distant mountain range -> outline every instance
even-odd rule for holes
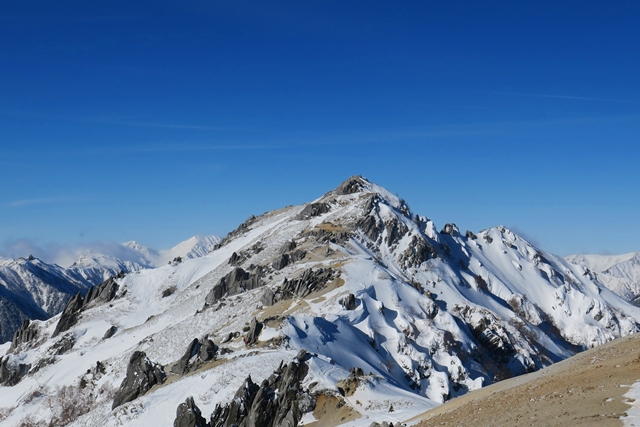
[[[597,275],[597,279],[608,288],[626,300],[637,306],[640,306],[640,252],[634,252],[621,255],[572,255],[564,258],[569,262],[586,267]]]
[[[248,218],[205,255],[192,243],[162,253],[129,242],[126,247],[141,255],[132,261],[145,268],[107,280],[81,297],[71,298],[59,315],[22,325],[11,341],[0,346],[0,414],[3,426],[58,425],[98,427],[174,425],[208,427],[230,426],[293,427],[301,424],[367,426],[391,421],[396,425],[454,397],[510,377],[538,370],[582,351],[640,331],[640,310],[605,287],[595,265],[575,264],[536,247],[504,226],[463,232],[452,222],[439,227],[429,218],[412,212],[406,203],[391,192],[356,175],[315,200]],[[79,277],[65,270],[60,273],[80,283]],[[37,260],[20,260],[24,264],[35,264]],[[90,259],[81,265],[95,265]]]
[[[185,259],[199,257],[211,251],[220,238],[213,236],[195,236],[167,250],[157,251],[129,241],[122,246],[130,250],[121,253],[129,255],[129,259],[122,259],[94,252],[81,257],[69,267],[64,268],[54,264],[48,264],[34,257],[0,260],[0,342],[10,341],[13,334],[26,319],[44,320],[61,312],[71,297],[78,292],[84,293],[92,286],[98,285],[110,277],[118,275],[121,271],[125,273],[136,271],[146,268],[154,268],[165,264],[178,257]]]

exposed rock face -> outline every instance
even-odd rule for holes
[[[27,318],[23,323],[21,327],[15,332],[11,343],[10,352],[23,345],[31,342],[38,337],[38,329],[35,323],[30,322]]]
[[[452,223],[447,223],[441,231],[440,233],[443,234],[448,234],[452,236],[459,232],[456,225]]]
[[[477,235],[472,232],[469,230],[467,230],[465,234],[466,237],[474,240],[477,239]]]
[[[179,375],[183,375],[189,371],[189,363],[192,358],[198,354],[201,347],[202,346],[199,340],[196,338],[192,340],[183,356],[180,358],[178,362],[174,364],[171,368],[171,372],[175,373]]]
[[[188,397],[186,401],[178,406],[176,413],[176,418],[174,421],[174,427],[208,427],[206,420],[202,417],[200,409],[194,403],[193,397]]]
[[[215,357],[217,352],[219,348],[211,339],[205,338],[202,342],[200,348],[198,352],[198,357],[200,361],[205,362],[211,360]]]
[[[79,293],[74,296],[67,304],[52,336],[53,337],[69,329],[77,323],[80,312],[90,306],[108,302],[114,299],[119,288],[119,286],[116,282],[114,277],[111,277],[98,286],[90,288],[84,297]]]
[[[105,339],[111,338],[117,332],[118,328],[115,326],[111,326],[105,333],[102,339],[104,340]]]
[[[296,427],[302,416],[301,404],[304,400],[304,408],[309,410],[308,399],[308,394],[301,389],[300,381],[306,373],[307,367],[305,363],[306,352],[302,351],[287,367],[282,364],[272,375],[258,386],[248,377],[240,388],[231,402],[223,406],[217,405],[211,417],[210,427],[229,427],[233,425],[240,427]]]
[[[247,344],[252,344],[256,343],[261,332],[263,328],[263,324],[257,321],[258,320],[254,317],[251,322],[249,329],[246,336],[245,336]]]
[[[0,359],[0,385],[9,386],[13,386],[20,382],[21,379],[28,374],[31,365],[25,364],[17,363],[12,355],[6,355]]]
[[[316,217],[329,212],[332,209],[328,203],[311,203],[304,208],[299,214],[294,217],[294,219],[299,220],[306,220],[311,218]]]
[[[137,351],[132,354],[127,369],[127,373],[125,378],[122,382],[114,398],[112,409],[131,401],[144,394],[155,385],[164,383],[166,376],[161,365],[151,362],[143,351]]]
[[[345,298],[340,300],[340,303],[345,309],[350,310],[355,310],[356,306],[356,300],[355,295],[350,293]]]
[[[205,300],[206,304],[211,305],[216,301],[226,295],[235,295],[245,291],[255,289],[263,285],[261,278],[262,274],[262,270],[258,268],[251,274],[239,267],[237,267],[219,281],[211,290],[207,295]]]
[[[330,281],[334,279],[337,275],[335,270],[328,268],[320,268],[315,270],[311,269],[305,270],[302,275],[294,279],[289,280],[285,278],[285,280],[281,286],[274,291],[267,288],[261,297],[261,302],[265,305],[269,306],[274,304],[281,300],[289,299],[295,297],[303,298],[307,296],[311,293],[322,288]]]
[[[364,188],[364,181],[363,177],[358,175],[359,176],[353,176],[348,179],[338,186],[335,191],[339,195],[345,195],[352,194],[358,192]]]
[[[273,261],[272,266],[275,270],[280,270],[291,264],[299,261],[303,259],[306,255],[306,251],[298,250],[291,253],[285,253],[280,255]]]

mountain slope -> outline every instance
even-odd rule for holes
[[[82,256],[70,266],[65,268],[30,257],[16,260],[0,259],[0,342],[10,341],[14,333],[25,320],[43,320],[61,312],[72,296],[79,292],[83,294],[91,287],[98,285],[112,276],[117,276],[122,272],[127,273],[166,264],[178,257],[185,259],[199,257],[209,252],[220,240],[217,236],[195,236],[168,250],[156,251],[131,242],[123,245],[133,250],[121,251],[122,255],[129,258],[124,260],[113,256],[97,253],[93,251]]]
[[[430,219],[412,214],[405,203],[386,190],[360,177],[353,177],[315,201],[249,218],[207,255],[132,273],[114,281],[118,288],[105,299],[70,303],[62,316],[35,323],[30,333],[38,337],[17,342],[0,363],[12,367],[15,378],[28,371],[14,386],[0,388],[7,426],[17,425],[28,416],[39,422],[54,419],[61,391],[89,387],[95,397],[69,426],[156,425],[171,423],[178,410],[185,417],[201,413],[215,425],[263,418],[267,407],[286,415],[293,425],[336,414],[321,408],[340,406],[338,423],[369,426],[373,420],[401,421],[454,397],[501,379],[542,368],[582,350],[640,330],[640,311],[604,287],[585,269],[536,248],[503,226],[462,235],[454,224],[447,224],[439,233]],[[292,394],[277,394],[277,377],[302,372]],[[133,391],[128,377],[154,378],[154,383]],[[233,402],[246,398],[255,402],[239,412]],[[118,398],[115,406],[114,396],[133,396],[130,402]]]
[[[573,264],[582,265],[597,274],[598,280],[604,284],[608,288],[626,300],[636,305],[640,304],[640,252],[619,255],[572,255],[564,258]]]

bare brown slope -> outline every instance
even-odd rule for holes
[[[628,399],[622,396],[628,391],[628,386],[640,379],[640,334],[634,334],[581,353],[569,359],[537,372],[501,382],[452,400],[409,421],[408,424],[416,424],[420,427],[438,426],[623,426],[620,418],[630,406],[625,403]]]

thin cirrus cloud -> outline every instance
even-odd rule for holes
[[[16,200],[6,203],[5,206],[12,208],[17,208],[35,205],[39,205],[56,204],[71,201],[75,199],[68,197],[52,197],[48,198],[42,198],[24,199]]]
[[[564,95],[544,94],[515,93],[509,92],[488,92],[493,94],[515,96],[525,97],[546,98],[558,99],[575,100],[588,101],[603,102],[626,103],[637,103],[637,101],[616,99],[600,98],[585,97]]]

